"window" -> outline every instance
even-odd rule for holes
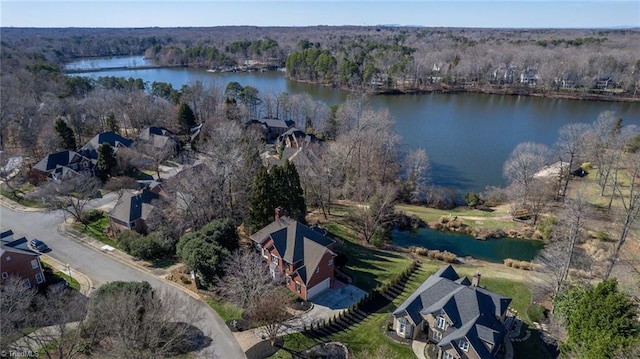
[[[286,284],[289,285],[291,281],[291,277],[287,275],[285,281],[286,279]]]
[[[443,359],[455,359],[455,358],[452,354],[448,352],[444,352]]]
[[[459,348],[466,352],[469,348],[469,342],[465,339],[461,339],[458,344]]]
[[[405,325],[404,321],[400,321],[399,324],[399,330],[398,328],[399,333],[404,334],[406,329],[406,325]]]
[[[332,258],[328,260],[328,266],[332,266],[333,262],[333,258]]]
[[[445,329],[446,325],[446,321],[444,317],[440,316],[438,316],[437,319],[437,327],[441,329]]]
[[[2,279],[4,279],[8,278],[8,273],[6,272],[2,272]]]
[[[277,265],[279,263],[278,259],[279,261],[278,257],[272,254],[271,257],[272,264],[273,263]]]
[[[37,284],[40,284],[44,282],[44,279],[41,273],[37,273],[35,277],[36,279]]]
[[[438,331],[433,331],[432,338],[436,341],[440,341],[442,338],[442,333]]]
[[[266,258],[267,258],[268,252],[266,248],[263,248],[262,251],[262,256]]]
[[[318,266],[315,271],[315,273],[319,273],[320,272],[320,268]]]
[[[31,283],[29,279],[28,278],[23,280],[23,286],[26,288],[31,288]]]
[[[6,261],[11,261],[11,257],[9,256],[7,256],[6,259]]]
[[[295,284],[296,291],[299,293],[301,292],[301,286],[297,281]]]
[[[37,269],[39,267],[38,262],[38,260],[36,259],[32,260],[31,263],[32,269]]]

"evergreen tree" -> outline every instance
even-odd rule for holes
[[[273,193],[271,177],[266,168],[262,166],[257,173],[253,184],[249,202],[250,207],[246,225],[250,232],[252,233],[264,227],[273,221],[275,207],[273,207],[273,201],[270,197]]]
[[[188,134],[191,128],[196,125],[196,121],[195,116],[190,106],[186,103],[182,103],[179,108],[178,113],[178,121],[183,133]]]
[[[248,219],[246,224],[248,228],[252,233],[266,226],[274,220],[275,208],[282,207],[287,215],[300,222],[305,223],[306,207],[304,196],[298,173],[294,165],[288,161],[282,166],[274,166],[269,173],[266,168],[261,168],[257,174],[254,182],[250,199],[250,209]]]
[[[100,145],[98,149],[97,169],[98,171],[97,176],[104,182],[112,175],[115,170],[117,166],[117,160],[113,148],[109,144],[105,142]]]
[[[54,126],[55,130],[60,137],[62,146],[64,149],[71,150],[75,151],[77,147],[75,137],[75,135],[73,131],[66,123],[62,118],[58,117],[55,122]]]
[[[107,131],[112,131],[118,133],[119,131],[119,127],[114,114],[110,113],[105,119],[105,127]]]

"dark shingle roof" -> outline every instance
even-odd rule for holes
[[[153,210],[153,206],[150,204],[153,199],[157,198],[156,194],[150,191],[146,190],[139,192],[130,190],[126,190],[112,210],[109,212],[109,216],[126,223],[131,223],[138,219],[146,220],[149,214]]]
[[[426,314],[438,314],[443,310],[453,323],[437,346],[442,347],[465,337],[470,342],[482,358],[489,358],[493,356],[506,332],[505,328],[498,318],[502,316],[506,311],[511,299],[479,287],[469,285],[468,279],[459,277],[451,265],[441,269],[425,280],[418,289],[393,312],[394,317],[408,316],[415,326],[421,322]],[[494,344],[493,351],[489,351],[482,341]]]
[[[90,158],[97,158],[98,156],[97,150],[102,143],[107,143],[115,149],[119,147],[130,147],[133,141],[123,137],[112,131],[104,132],[99,134],[94,137],[81,148],[79,152],[86,156]]]
[[[59,152],[50,154],[46,156],[33,167],[43,172],[49,172],[55,169],[60,166],[67,166],[73,163],[80,162],[82,158],[82,155],[74,151],[67,150]]]
[[[256,243],[262,244],[269,238],[273,239],[273,245],[282,258],[287,262],[293,264],[300,262],[302,263],[296,270],[306,285],[319,264],[322,257],[326,252],[333,253],[327,246],[333,244],[334,240],[327,238],[320,233],[299,222],[287,217],[282,217],[267,226],[250,237]]]

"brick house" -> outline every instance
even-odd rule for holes
[[[470,358],[475,359],[483,359],[496,358],[504,340],[508,340],[506,323],[509,322],[506,315],[511,299],[479,287],[480,273],[476,274],[471,281],[465,277],[460,277],[450,265],[441,269],[425,280],[418,289],[393,312],[393,328],[398,336],[415,339],[419,336],[425,336],[438,347],[438,359]]]
[[[40,254],[30,249],[25,238],[13,239],[13,232],[9,230],[0,234],[0,263],[1,281],[3,282],[10,277],[17,277],[22,278],[22,282],[25,287],[29,288],[43,284],[45,282],[45,278],[40,258]]]
[[[334,259],[336,255],[333,251],[334,240],[328,238],[319,232],[286,216],[277,216],[276,220],[250,237],[255,247],[264,259],[269,268],[272,277],[276,282],[281,282],[290,290],[304,300],[309,300],[325,290],[331,288],[334,283]]]

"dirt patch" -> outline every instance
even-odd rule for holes
[[[192,279],[190,273],[185,273],[185,264],[178,264],[180,265],[175,265],[168,275],[165,278],[182,286],[186,288],[195,293],[198,293],[197,283]]]

